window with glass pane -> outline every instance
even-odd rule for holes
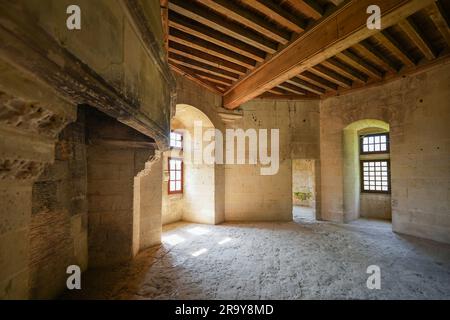
[[[178,132],[174,132],[172,131],[170,135],[170,147],[179,149],[183,149],[182,148],[183,137],[182,134]]]
[[[389,176],[390,164],[388,160],[365,160],[361,161],[362,165],[362,192],[386,193],[390,192],[390,180]]]
[[[385,134],[367,135],[361,136],[361,153],[363,154],[378,153],[388,153],[389,151],[389,134]]]
[[[169,158],[169,194],[182,193],[183,191],[183,161],[180,159],[173,158]]]

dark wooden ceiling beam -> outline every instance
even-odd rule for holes
[[[307,25],[305,21],[301,19],[297,16],[285,10],[276,3],[271,0],[240,0],[241,2],[250,7],[251,7],[265,15],[272,20],[277,22],[280,25],[296,33],[300,33],[304,31]]]
[[[379,66],[386,70],[386,71],[395,73],[398,72],[398,71],[394,63],[391,61],[384,55],[378,51],[371,45],[365,41],[362,41],[362,42],[353,46],[352,48],[372,61]]]
[[[206,79],[212,82],[227,86],[230,86],[233,82],[233,81],[220,76],[214,75],[207,72],[198,70],[194,70],[190,68],[188,68],[190,71],[199,77]]]
[[[366,62],[361,58],[354,54],[348,50],[346,50],[342,52],[335,56],[351,66],[375,79],[380,80],[383,78],[384,74]]]
[[[316,20],[320,19],[323,15],[324,11],[320,5],[315,1],[307,0],[288,0],[292,7],[306,16]]]
[[[170,27],[169,34],[169,40],[182,44],[186,46],[190,46],[194,48],[199,50],[204,51],[209,54],[213,55],[240,65],[250,69],[254,68],[256,64],[255,60],[249,58],[236,53],[235,52],[214,44],[181,31]]]
[[[225,93],[223,101],[226,108],[233,109],[273,87],[288,80],[327,59],[380,32],[376,29],[372,30],[367,28],[367,7],[371,5],[378,5],[381,10],[383,27],[388,28],[418,11],[432,4],[435,0],[348,0],[334,11],[323,18],[309,30],[303,33],[288,46],[272,57],[241,80]],[[255,0],[254,3],[261,3],[261,0]]]
[[[179,65],[182,65],[189,68],[193,69],[198,70],[222,77],[230,80],[235,81],[239,78],[239,75],[231,72],[214,67],[204,63],[187,58],[172,52],[169,52],[169,61],[174,62]]]
[[[385,32],[381,32],[373,36],[378,40],[378,41],[397,57],[402,63],[404,65],[408,67],[413,67],[416,65],[414,60],[409,55],[394,38],[387,33]]]
[[[290,94],[289,92],[280,88],[276,87],[274,88],[273,88],[267,91],[267,92],[277,95],[286,95]]]
[[[230,0],[199,0],[197,1],[221,14],[256,31],[273,40],[286,45],[290,39],[290,33],[284,30],[279,29],[276,25],[268,21],[260,16]]]
[[[174,28],[195,36],[202,39],[236,52],[237,53],[260,62],[264,61],[267,53],[248,44],[205,26],[197,22],[187,18],[170,10],[169,15],[170,20],[169,25]]]
[[[436,58],[436,55],[433,50],[432,46],[428,43],[426,39],[420,32],[419,28],[417,27],[412,19],[405,19],[398,24],[399,26],[408,37],[420,50],[428,60],[432,60]]]
[[[287,94],[282,95],[269,92],[266,92],[255,98],[258,99],[279,100],[285,101],[288,100],[296,101],[311,100],[320,100],[320,96],[311,94],[302,95],[294,94],[287,92]]]
[[[439,6],[439,2],[435,2],[427,8],[427,12],[428,12],[431,19],[439,31],[446,41],[449,46],[450,46],[450,27],[445,18],[440,5]]]
[[[303,80],[296,77],[287,81],[285,81],[289,83],[297,86],[314,94],[320,95],[325,93],[327,91],[326,90],[318,86],[316,86]]]
[[[195,75],[195,73],[191,70],[183,66],[178,65],[173,63],[170,63],[170,65],[171,69],[182,76],[187,78],[201,86],[209,91],[214,93],[217,94],[222,94],[222,92],[217,88],[216,84],[208,83],[210,82],[206,81]]]
[[[366,83],[368,80],[368,76],[355,69],[350,66],[345,64],[339,60],[335,58],[331,58],[327,60],[322,62],[322,65],[338,73],[342,73],[342,75],[356,82],[362,83]]]
[[[331,82],[316,75],[308,71],[306,71],[301,74],[297,75],[297,77],[303,80],[313,84],[326,90],[336,91],[338,88],[338,86],[332,82]]]
[[[227,20],[226,18],[209,10],[203,6],[189,0],[171,0],[169,3],[170,10],[196,21],[197,21],[211,28],[235,38],[264,51],[272,54],[276,52],[278,47],[278,43],[270,40],[255,32],[249,29]]]
[[[278,85],[278,87],[287,91],[291,92],[295,94],[302,95],[306,95],[306,90],[302,89],[297,86],[287,82],[285,82],[283,83]]]
[[[245,75],[247,71],[247,68],[229,61],[193,48],[188,46],[171,41],[169,41],[169,51],[194,60],[225,70],[241,75]]]
[[[230,84],[228,84],[222,79],[215,78],[212,76],[208,74],[204,74],[200,75],[196,74],[204,81],[206,81],[211,83],[215,83],[216,87],[218,88],[222,88],[224,87],[229,88]],[[220,91],[222,90],[220,89],[219,89]]]
[[[340,86],[346,88],[351,88],[352,84],[353,84],[351,80],[346,78],[330,69],[325,67],[322,65],[317,65],[312,68],[309,70],[313,73],[319,76]]]

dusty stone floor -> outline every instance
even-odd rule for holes
[[[133,263],[106,270],[92,270],[83,275],[83,288],[80,292],[63,295],[63,299],[266,299],[450,299],[450,246],[393,233],[389,223],[380,221],[359,220],[353,223],[344,225],[314,221],[311,212],[295,209],[295,222],[285,223],[228,223],[217,226],[177,223],[164,227],[163,245],[141,253]],[[369,265],[378,265],[381,269],[381,290],[369,290],[366,286],[367,275],[366,270]]]

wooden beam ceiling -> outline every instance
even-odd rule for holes
[[[342,87],[346,88],[350,88],[352,85],[352,81],[349,79],[330,69],[323,66],[323,65],[319,64],[311,68],[310,71],[318,76],[319,76]]]
[[[216,84],[210,83],[199,77],[193,72],[187,68],[183,66],[178,65],[174,63],[170,64],[172,70],[196,83],[209,91],[213,93],[219,94],[223,93],[217,88]]]
[[[359,71],[344,63],[340,60],[336,58],[331,58],[321,63],[324,66],[338,73],[340,73],[344,76],[356,82],[365,83],[368,81],[368,76],[367,76]]]
[[[191,19],[199,22],[222,33],[227,34],[235,38],[271,54],[275,53],[277,51],[278,45],[275,41],[272,41],[253,31],[248,29],[241,25],[233,23],[222,16],[213,12],[205,7],[200,5],[196,2],[188,0],[170,0],[169,5],[169,9]]]
[[[207,53],[229,61],[247,68],[250,69],[254,68],[256,64],[256,61],[230,50],[225,48],[196,37],[182,31],[175,29],[171,28],[169,31],[169,40],[203,51]]]
[[[236,84],[224,96],[224,106],[231,109],[236,108],[241,104],[261,94],[271,88],[295,76],[346,49],[377,33],[377,30],[371,30],[366,27],[367,15],[360,14],[370,5],[379,5],[382,13],[383,25],[386,28],[395,24],[431,4],[434,0],[394,0],[388,1],[360,0],[358,1],[349,1],[312,28],[304,33],[290,45]],[[348,82],[340,80],[339,85],[349,86]],[[403,53],[397,46],[397,53]],[[318,70],[316,66],[314,72]]]
[[[413,42],[421,51],[425,56],[428,60],[432,60],[436,58],[436,54],[433,51],[432,46],[428,43],[420,32],[418,26],[415,25],[413,21],[409,19],[405,19],[399,23],[400,28],[401,28]]]
[[[266,52],[249,45],[246,43],[236,39],[196,22],[174,12],[170,11],[169,16],[170,20],[169,25],[174,28],[212,43],[230,50],[259,62],[265,61]]]
[[[437,28],[448,44],[450,44],[450,27],[444,16],[442,9],[441,10],[442,6],[439,5],[439,2],[434,2],[427,9],[430,15],[430,17]]]
[[[297,75],[297,77],[303,80],[313,84],[326,90],[336,91],[338,88],[338,86],[332,82],[329,81],[318,76],[308,71],[306,71],[301,74]]]
[[[232,1],[228,0],[197,0],[201,3],[219,13],[230,18],[231,19],[256,31],[275,41],[286,45],[290,39],[290,33],[284,30],[280,29],[274,24],[265,19],[261,16],[252,12]]]
[[[265,15],[280,25],[291,31],[296,33],[300,33],[306,29],[307,22],[280,7],[278,4],[271,0],[239,0],[244,4],[256,10]]]
[[[380,43],[390,51],[394,53],[404,66],[411,67],[415,66],[415,62],[411,56],[408,53],[391,35],[386,32],[381,32],[373,36],[380,42]]]
[[[169,61],[175,62],[176,64],[185,66],[186,67],[197,70],[209,73],[213,75],[217,75],[229,80],[236,81],[239,77],[239,75],[219,68],[217,68],[201,62],[184,57],[175,53],[170,52],[168,57]]]
[[[255,97],[289,97],[289,99],[303,97],[310,99],[342,93],[385,81],[434,63],[450,55],[450,41],[449,16],[443,8],[449,8],[450,0],[276,0],[160,0],[165,45],[169,53],[167,57],[175,72],[182,74],[211,91],[223,95],[224,107],[232,109]],[[369,5],[379,5],[381,9],[383,31],[369,30],[366,26],[367,15],[366,10]]]
[[[169,42],[169,51],[189,58],[221,69],[236,73],[240,75],[245,75],[247,70],[246,68],[238,64],[233,63],[228,60],[217,57],[200,50],[195,49],[189,46],[187,46],[174,42]]]
[[[289,83],[299,87],[314,94],[320,95],[325,93],[327,91],[326,90],[320,87],[303,80],[296,77],[286,81]]]
[[[356,55],[348,50],[344,50],[344,51],[336,55],[336,57],[347,63],[351,66],[375,79],[380,80],[383,78],[383,73],[372,66],[361,58]]]
[[[288,2],[290,3],[292,7],[298,11],[303,13],[307,16],[315,20],[316,20],[320,19],[323,15],[324,11],[316,1],[306,0],[289,0]]]
[[[370,60],[381,67],[386,71],[395,73],[398,71],[393,63],[381,53],[371,45],[365,41],[363,41],[353,46],[353,49],[365,56]]]

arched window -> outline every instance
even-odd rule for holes
[[[361,176],[361,192],[366,193],[390,193],[390,176],[389,145],[389,133],[378,133],[376,134],[370,134],[360,135],[360,154]]]

